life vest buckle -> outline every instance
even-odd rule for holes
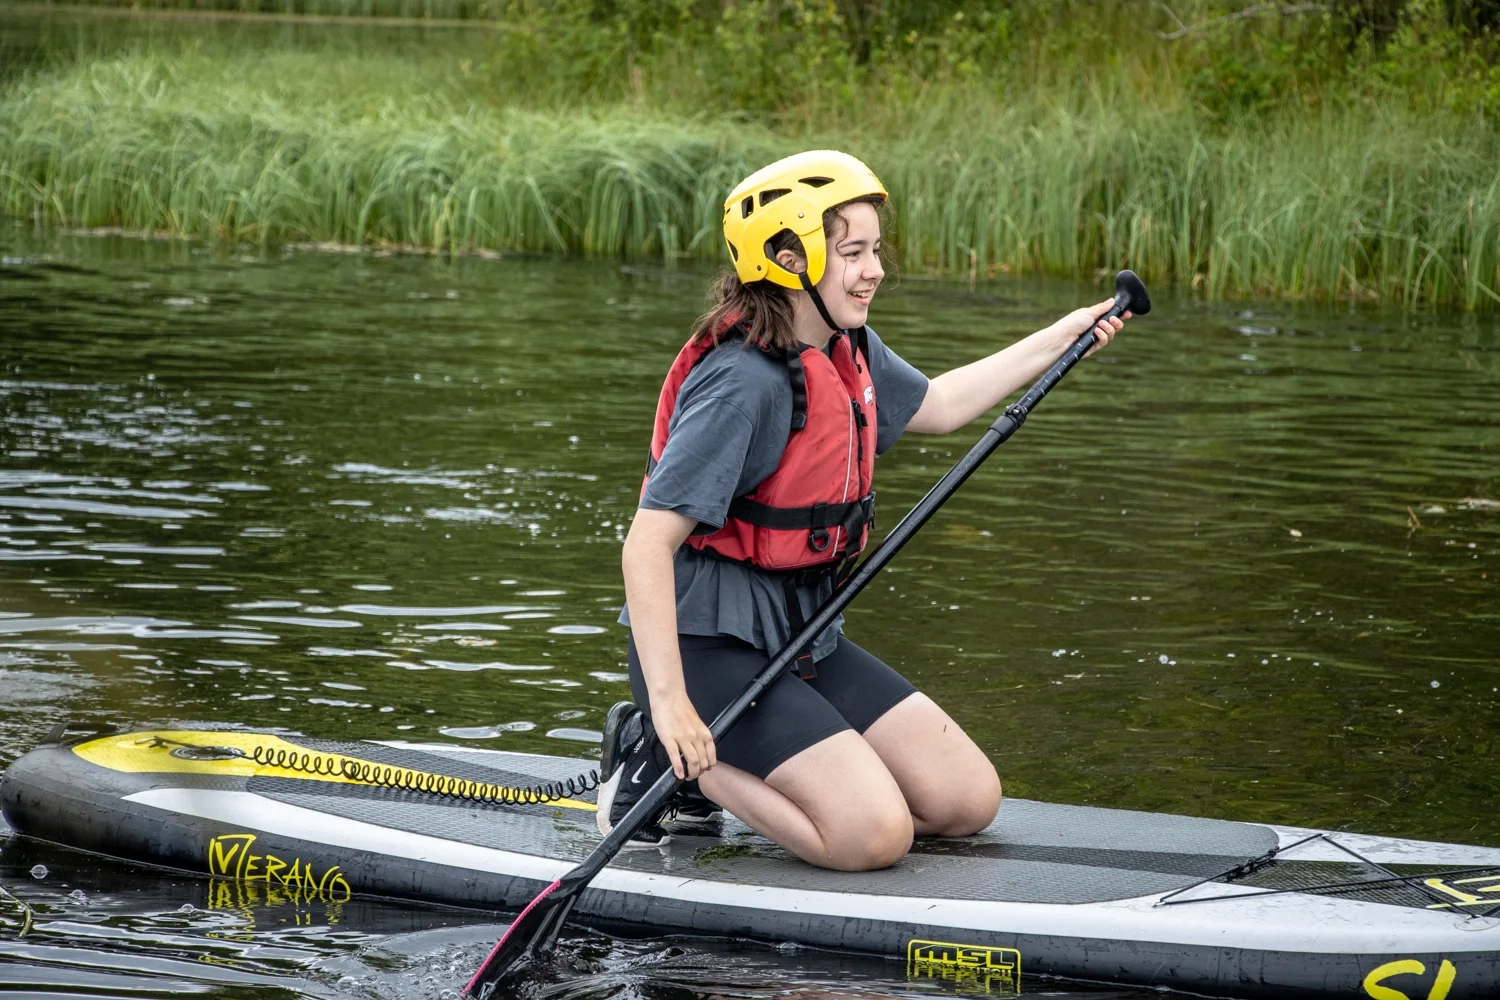
[[[809,531],[808,545],[811,550],[818,553],[826,551],[831,544],[832,536],[825,528],[817,528]]]

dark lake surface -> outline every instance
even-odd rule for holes
[[[60,722],[232,724],[338,738],[421,739],[590,758],[607,707],[626,694],[619,568],[660,379],[704,300],[705,268],[523,256],[457,260],[67,235],[0,221],[0,767]],[[850,610],[847,630],[941,702],[995,760],[1008,795],[1500,846],[1494,759],[1500,692],[1500,329],[1492,319],[1275,304],[1206,304],[1159,293],[1156,309],[1097,360],[1082,364]],[[484,915],[372,902],[350,906],[336,925],[205,909],[203,881],[13,841],[0,848],[0,890],[31,905],[37,925],[22,939],[0,922],[0,986],[47,995],[337,997],[452,995],[498,930]],[[943,987],[906,981],[901,964],[752,945],[583,938],[570,941],[560,975],[528,988],[545,997],[917,996]],[[909,278],[879,297],[871,320],[891,345],[930,375],[995,350],[1104,291],[1074,283],[996,282],[969,288]],[[907,437],[877,465],[882,521],[888,528],[983,430],[980,423],[948,438]],[[1156,994],[1036,981],[1045,995],[1141,997]]]

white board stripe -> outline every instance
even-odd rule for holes
[[[1405,864],[1438,865],[1457,867],[1500,866],[1500,849],[1469,845],[1382,837],[1344,832],[1329,833],[1335,840],[1370,859],[1383,864]],[[1325,841],[1314,841],[1283,855],[1290,860],[1354,862],[1353,857]],[[1279,838],[1279,845],[1283,848],[1322,831],[1315,829],[1269,825]]]
[[[1456,955],[1500,949],[1500,918],[1476,919],[1435,911],[1296,894],[1168,907],[1153,907],[1156,896],[1088,904],[1044,904],[882,896],[750,885],[606,868],[595,881],[597,888],[708,906],[737,907],[1009,933],[1331,954],[1375,954],[1441,952]],[[250,792],[183,788],[148,789],[125,796],[124,800],[225,825],[227,832],[258,832],[404,860],[427,862],[551,882],[572,866],[567,862],[480,846],[385,827],[273,800]],[[1233,893],[1236,887],[1213,885],[1214,894]]]

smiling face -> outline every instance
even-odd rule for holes
[[[816,288],[835,323],[842,329],[853,329],[866,324],[870,302],[885,273],[880,260],[880,218],[875,206],[867,202],[854,202],[839,209],[839,219],[828,230],[826,269]]]

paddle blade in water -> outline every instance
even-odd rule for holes
[[[550,951],[576,897],[577,885],[563,888],[563,879],[551,884],[529,903],[508,928],[464,989],[464,995],[475,1000],[490,1000],[500,983],[529,963],[534,955],[544,955]]]

